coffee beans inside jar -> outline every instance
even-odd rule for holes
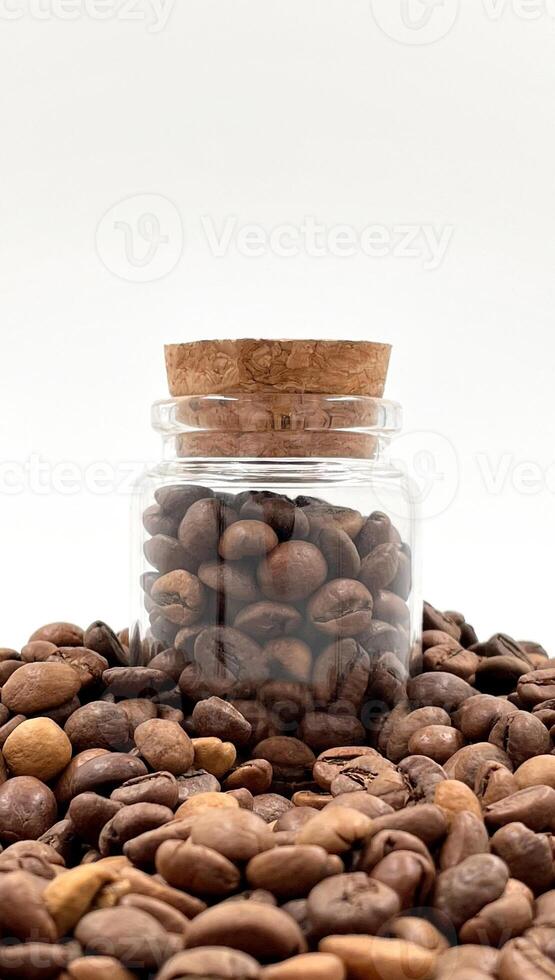
[[[247,711],[268,734],[300,737],[316,751],[349,741],[360,742],[379,720],[381,702],[395,703],[395,688],[384,698],[382,671],[404,681],[418,637],[411,615],[411,551],[388,516],[380,511],[365,514],[349,502],[343,506],[307,495],[295,496],[269,490],[219,491],[196,485],[176,484],[159,487],[144,514],[144,554],[150,566],[142,578],[144,606],[149,620],[145,636],[136,635],[131,648],[132,661],[144,667],[172,659],[179,687],[188,709],[214,696],[230,703],[250,701]]]

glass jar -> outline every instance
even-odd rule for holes
[[[339,745],[374,744],[384,717],[404,695],[406,677],[419,670],[421,617],[415,505],[406,473],[389,457],[390,442],[401,426],[401,406],[379,398],[264,391],[177,397],[153,405],[152,421],[163,442],[163,459],[146,470],[135,493],[134,620],[130,642],[131,663],[167,673],[187,717],[198,701],[215,697],[231,702],[252,725],[252,745],[268,735],[297,736],[317,752]]]

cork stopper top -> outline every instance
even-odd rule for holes
[[[379,398],[383,397],[391,349],[388,344],[358,341],[286,340],[241,339],[237,340],[211,340],[169,345],[165,347],[166,366],[170,393],[174,397],[245,392],[280,392],[368,396]]]

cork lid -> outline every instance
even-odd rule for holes
[[[380,399],[383,395],[391,350],[388,344],[360,341],[283,340],[241,339],[237,340],[211,340],[169,345],[165,347],[166,366],[170,393],[175,397],[243,392],[280,392],[370,396]]]

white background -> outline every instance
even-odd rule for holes
[[[82,481],[78,492],[63,493],[63,461],[90,478],[89,464],[105,460],[112,468],[156,456],[157,442],[149,426],[149,405],[165,393],[162,343],[216,336],[306,336],[385,340],[395,344],[387,394],[405,405],[408,457],[423,446],[437,465],[424,503],[425,593],[438,606],[462,608],[484,636],[498,629],[542,641],[555,653],[553,598],[555,469],[554,406],[555,3],[539,0],[448,0],[435,6],[416,0],[288,0],[176,0],[166,5],[162,21],[148,0],[0,0],[1,331],[0,450],[1,644],[19,646],[40,623],[63,617],[83,624],[102,616],[121,629],[128,610],[129,496],[121,490],[102,494]],[[257,257],[238,233],[218,257],[206,230],[257,225],[256,237],[286,223],[299,231],[305,219],[358,232],[375,224],[392,237],[384,256],[338,254],[332,233],[320,257],[302,239],[295,255],[285,256],[274,242]],[[422,244],[425,227],[445,232],[449,246],[437,268],[430,268]],[[151,259],[142,214],[153,214],[165,238]],[[415,229],[414,257],[399,255],[399,226]],[[47,470],[29,480],[38,456]],[[134,236],[125,252],[125,224]]]

